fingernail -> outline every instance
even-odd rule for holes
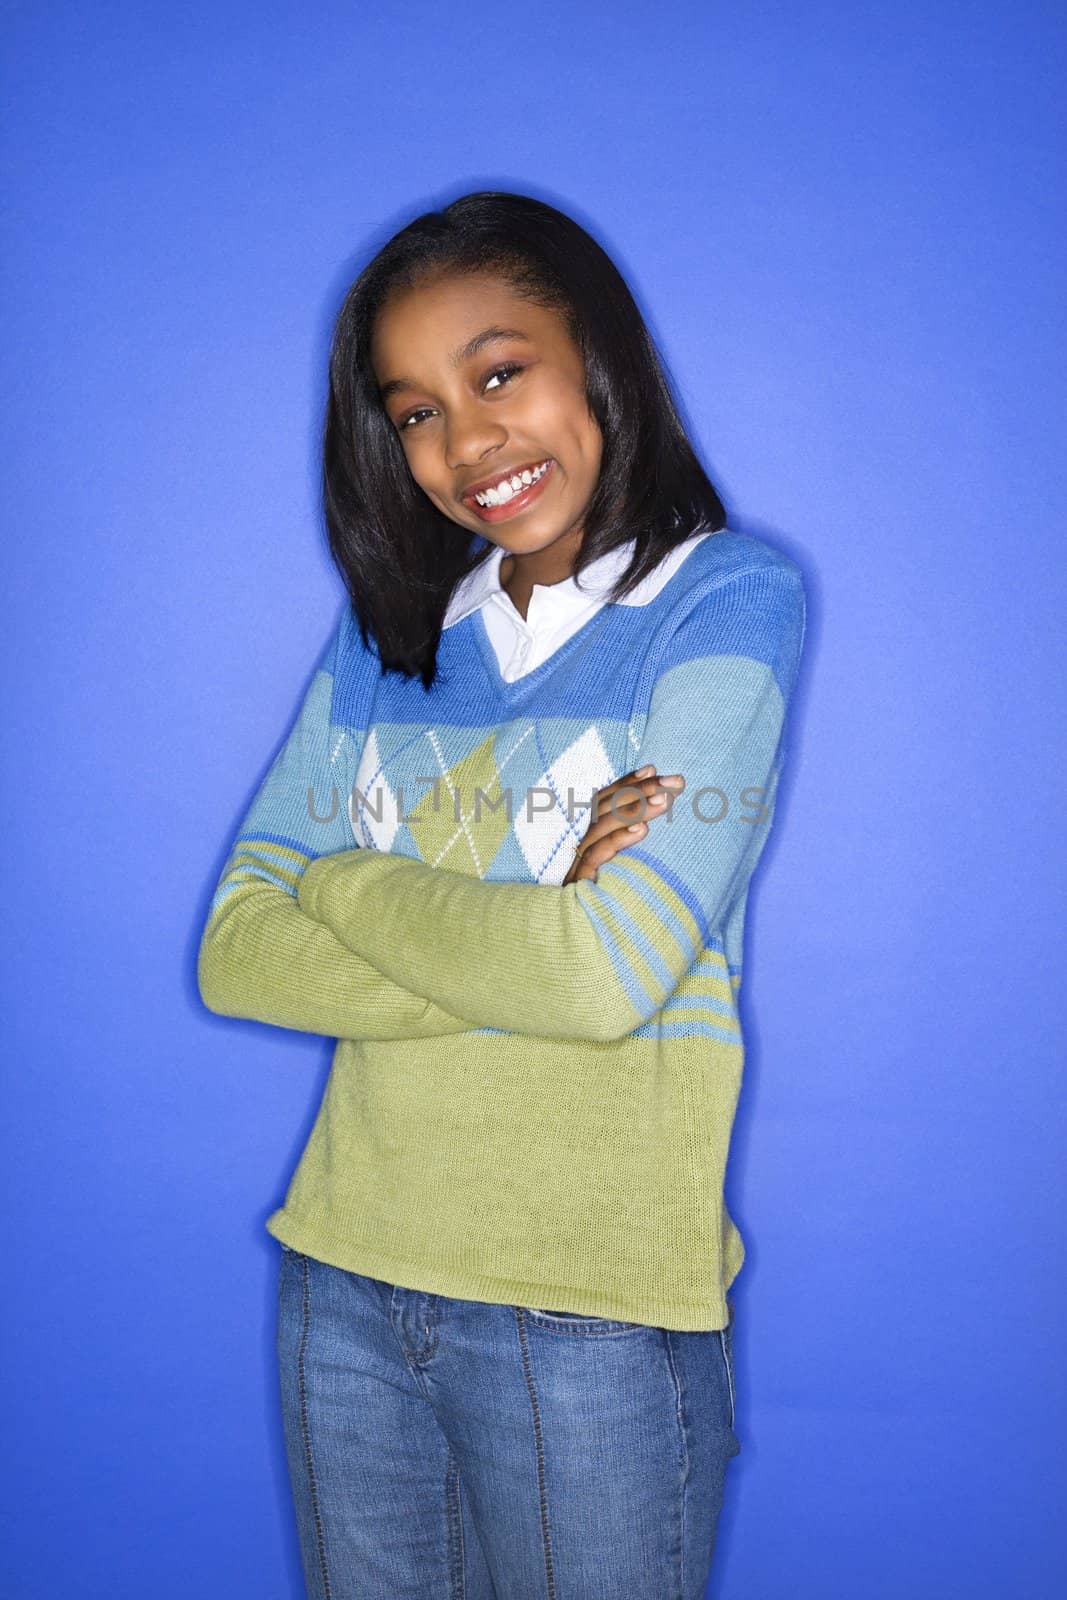
[[[655,770],[654,765],[650,764],[637,769],[636,776],[640,777],[650,774]]]

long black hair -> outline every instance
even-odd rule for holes
[[[440,210],[423,213],[396,233],[363,269],[343,300],[331,341],[323,462],[324,513],[331,556],[346,584],[365,644],[372,638],[383,666],[433,683],[442,622],[455,584],[492,552],[492,544],[444,515],[414,481],[398,435],[379,398],[369,350],[376,318],[387,298],[431,276],[494,271],[520,296],[559,312],[584,360],[588,406],[602,433],[601,475],[583,520],[583,540],[573,568],[576,578],[591,561],[633,538],[634,556],[610,595],[619,600],[654,568],[665,552],[698,530],[719,531],[726,523],[725,509],[685,433],[662,361],[629,288],[607,253],[576,221],[546,203],[520,194],[486,191],[464,195]]]

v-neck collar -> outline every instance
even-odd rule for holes
[[[518,701],[537,688],[546,677],[605,619],[612,609],[610,602],[602,606],[558,646],[556,650],[534,669],[511,681],[504,678],[496,653],[486,627],[482,609],[478,608],[471,616],[474,632],[474,642],[486,676],[495,694],[508,704]]]
[[[616,606],[642,606],[651,602],[671,583],[696,549],[720,530],[701,530],[670,550],[655,567],[629,594],[614,602],[606,597],[633,554],[633,542],[605,554],[587,568],[581,579],[583,605],[598,597],[604,602],[536,668],[509,682],[505,677],[484,620],[484,605],[493,591],[501,591],[499,568],[505,552],[500,546],[458,585],[445,615],[444,630],[469,618],[474,628],[474,641],[489,683],[500,699],[509,705],[523,698],[528,688],[536,688],[555,667],[593,631],[602,618]],[[573,578],[563,581],[578,594]]]

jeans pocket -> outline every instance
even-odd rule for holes
[[[546,1329],[561,1332],[565,1330],[580,1333],[617,1333],[641,1329],[644,1325],[616,1318],[599,1316],[594,1314],[556,1311],[545,1308],[521,1306],[520,1310],[536,1325]]]

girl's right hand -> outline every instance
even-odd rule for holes
[[[563,882],[564,886],[582,879],[595,879],[599,867],[628,845],[636,844],[646,834],[649,822],[638,820],[643,816],[652,820],[668,811],[668,802],[685,787],[685,778],[679,774],[658,778],[654,766],[646,766],[626,774],[595,793],[592,809],[593,818]],[[620,799],[613,799],[624,788],[628,793]]]

